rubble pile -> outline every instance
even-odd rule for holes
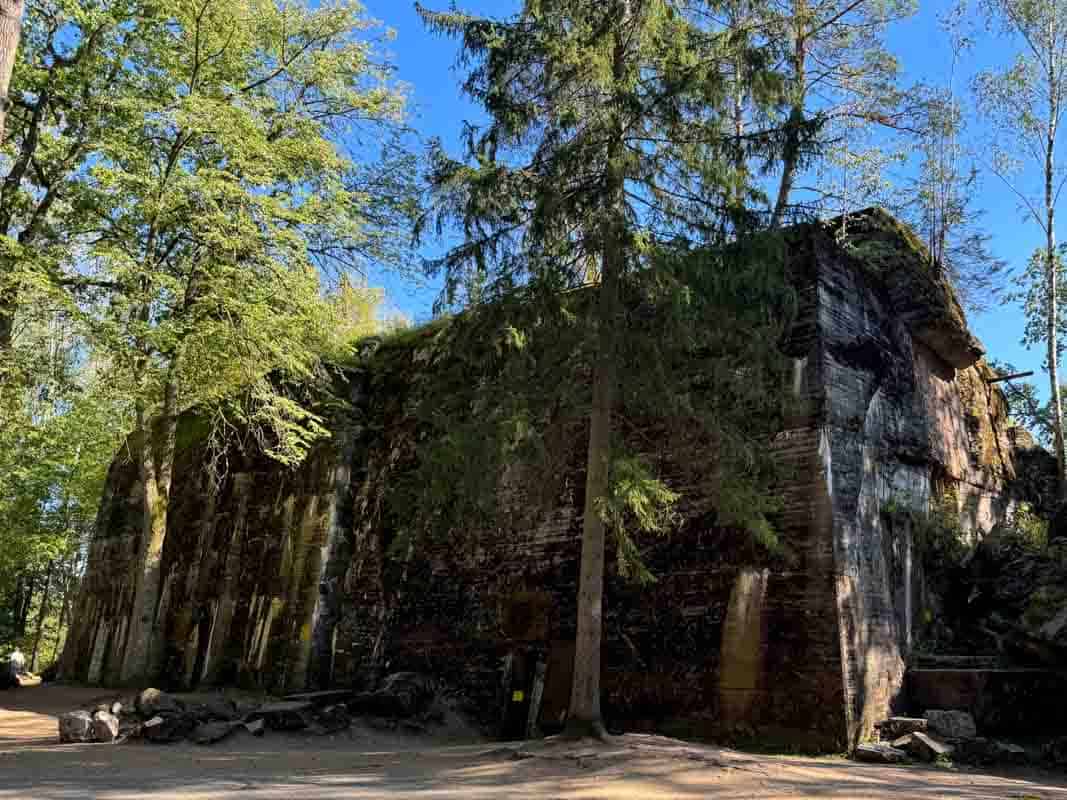
[[[854,758],[859,761],[888,764],[918,761],[931,763],[950,762],[984,766],[1001,765],[1023,765],[1042,759],[1054,765],[1067,766],[1067,737],[1048,742],[1040,751],[1027,749],[1017,744],[980,736],[973,716],[968,712],[956,710],[930,709],[921,717],[891,717],[878,724],[879,740],[859,745],[854,752]]]
[[[160,744],[188,741],[202,745],[215,744],[240,731],[260,737],[268,731],[291,732],[298,731],[314,735],[336,734],[348,729],[356,716],[377,729],[423,732],[427,724],[444,722],[444,713],[434,681],[415,673],[395,673],[384,680],[381,688],[373,691],[334,690],[290,695],[278,701],[240,705],[222,696],[190,703],[156,688],[142,690],[130,704],[118,700],[62,714],[59,718],[59,739],[61,743],[119,743],[136,740]]]

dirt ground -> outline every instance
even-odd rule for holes
[[[0,800],[11,798],[136,800],[253,799],[315,800],[389,798],[446,800],[454,798],[615,798],[622,800],[656,800],[660,798],[702,798],[782,800],[805,798],[1000,800],[1067,800],[1067,775],[1031,769],[993,774],[961,769],[861,765],[837,758],[774,757],[681,743],[657,737],[634,736],[608,748],[569,748],[565,755],[549,751],[536,758],[516,759],[513,747],[487,742],[460,744],[354,728],[351,734],[321,737],[269,733],[261,739],[241,734],[214,746],[129,744],[119,745],[57,745],[55,716],[107,695],[96,689],[49,686],[0,692]]]

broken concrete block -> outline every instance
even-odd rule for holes
[[[265,721],[261,718],[243,723],[246,731],[254,736],[263,736],[265,731]]]
[[[185,738],[197,727],[197,721],[194,715],[182,713],[175,714],[164,714],[158,715],[146,721],[142,728],[142,734],[146,740],[157,743],[169,743],[179,741]]]
[[[926,718],[900,717],[891,717],[878,724],[883,739],[892,740],[916,732],[926,732],[928,725]]]
[[[904,763],[908,761],[908,753],[884,743],[860,744],[854,752],[854,758],[858,761],[886,764]]]
[[[313,705],[309,702],[281,702],[264,705],[244,717],[246,722],[263,719],[271,730],[284,730],[288,731],[301,730],[308,726]]]
[[[135,707],[138,713],[142,718],[147,719],[166,713],[178,713],[184,709],[184,704],[170,695],[155,688],[148,688],[139,693],[135,701]]]
[[[119,733],[119,719],[109,711],[96,711],[92,716],[94,739],[99,742],[114,742]]]
[[[958,710],[928,710],[924,715],[928,723],[929,732],[944,738],[961,740],[966,739],[974,739],[977,735],[977,730],[975,722],[971,714],[967,712]]]
[[[918,731],[901,738],[908,740],[899,747],[912,756],[922,761],[933,762],[941,758],[947,758],[951,756],[954,749],[950,746],[938,741],[927,734]],[[893,746],[897,746],[896,741]]]
[[[60,743],[81,743],[93,741],[93,717],[86,711],[80,710],[61,714],[58,719],[59,737]]]

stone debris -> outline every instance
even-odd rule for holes
[[[82,710],[61,714],[58,719],[59,739],[61,743],[82,743],[92,741],[94,733],[93,728],[93,717],[89,712]]]
[[[889,764],[906,763],[909,759],[908,753],[885,743],[860,744],[854,751],[854,758],[858,761],[870,763]]]
[[[917,731],[899,738],[892,743],[893,747],[900,749],[917,759],[928,762],[933,762],[939,759],[951,757],[954,748],[937,740],[925,733]]]
[[[139,693],[135,701],[135,707],[138,714],[144,719],[149,719],[163,713],[177,713],[184,710],[184,705],[181,701],[166,693],[154,688],[148,688]]]
[[[273,730],[286,731],[301,730],[307,728],[311,721],[312,702],[286,701],[264,705],[246,715],[244,721],[248,722],[260,719],[265,720],[267,727]]]
[[[1021,746],[1007,742],[978,736],[973,718],[969,713],[956,710],[928,710],[923,718],[893,717],[876,725],[886,746],[904,753],[914,759],[929,762],[947,759],[962,763],[987,766],[996,764],[1021,765],[1031,762],[1031,753]],[[1061,763],[1067,766],[1067,736],[1062,740]],[[1050,752],[1054,744],[1050,743],[1046,748],[1046,759],[1056,762]],[[900,734],[890,739],[890,732]],[[867,753],[871,760],[877,756]],[[857,758],[862,760],[857,750]]]
[[[883,740],[894,740],[911,733],[920,732],[927,733],[927,720],[923,718],[897,716],[888,718],[876,726],[880,731]]]
[[[60,718],[60,741],[94,742],[123,742],[134,738],[156,743],[170,743],[187,740],[204,745],[214,744],[241,730],[253,736],[263,736],[268,729],[319,735],[333,735],[347,730],[352,724],[352,706],[363,710],[365,724],[371,728],[424,733],[427,725],[444,722],[444,700],[438,696],[435,682],[425,676],[409,672],[389,675],[377,691],[358,693],[348,690],[325,691],[291,695],[285,700],[241,707],[221,694],[190,703],[154,688],[141,691],[132,702],[116,700],[98,703],[90,709],[72,712]]]
[[[973,716],[968,712],[956,710],[927,710],[924,716],[928,723],[929,732],[949,740],[961,740],[972,739],[977,736],[977,729]]]
[[[314,692],[309,692],[286,695],[283,700],[289,702],[309,702],[316,706],[331,706],[341,703],[346,703],[354,698],[357,693],[349,688],[340,690],[329,690]]]
[[[142,728],[142,735],[148,741],[155,743],[170,743],[183,740],[191,734],[198,724],[194,715],[182,712],[176,713],[160,714],[146,721]]]
[[[92,717],[94,741],[108,743],[113,742],[118,738],[120,727],[119,718],[108,710],[97,710]]]

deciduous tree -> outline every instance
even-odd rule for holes
[[[1052,420],[1061,498],[1067,500],[1067,453],[1065,449],[1059,367],[1060,272],[1057,257],[1056,214],[1058,197],[1065,178],[1058,160],[1060,153],[1060,128],[1067,101],[1067,3],[1060,0],[989,0],[986,7],[991,19],[999,23],[1004,33],[1019,43],[1020,50],[1009,66],[980,73],[973,84],[980,108],[992,131],[990,169],[1017,197],[1028,218],[1040,228],[1045,240],[1042,252],[1044,267],[1041,276],[1043,331],[1052,410]],[[1026,182],[1032,175],[1040,175],[1040,195],[1034,196]]]

